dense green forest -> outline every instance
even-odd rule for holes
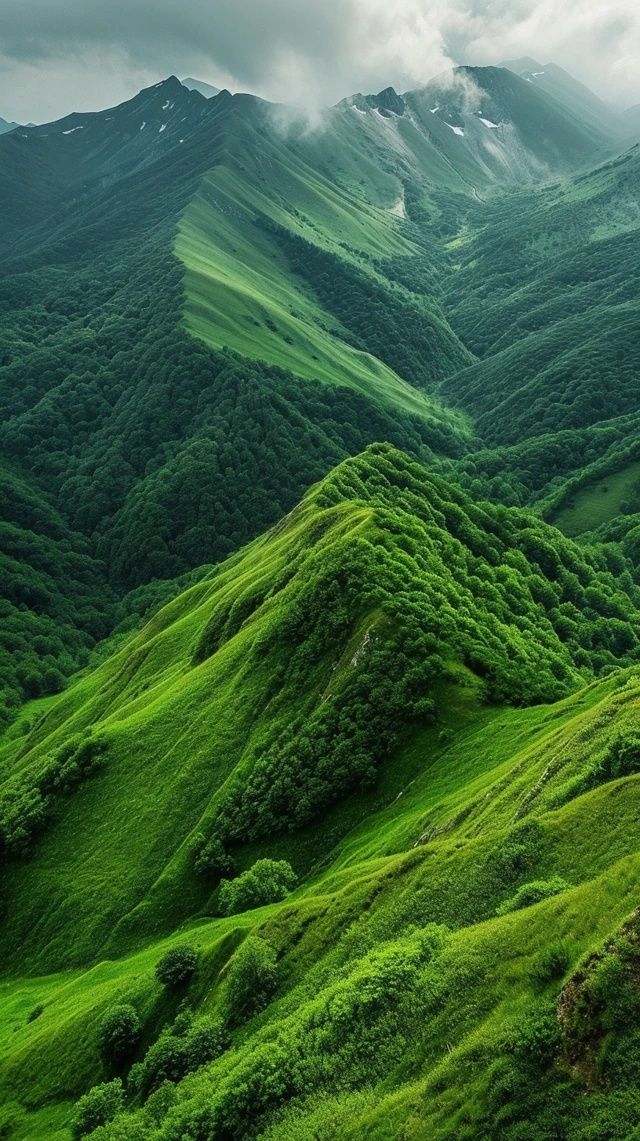
[[[562,71],[521,67],[463,69],[416,92],[352,96],[309,123],[302,114],[224,91],[209,100],[172,77],[119,106],[0,136],[0,535],[0,919],[0,1136],[14,1141],[362,1141],[636,1141],[638,1133],[640,682],[640,473],[637,339],[640,160],[625,121]]]

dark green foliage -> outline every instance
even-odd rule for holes
[[[312,998],[300,1011],[289,1011],[267,1035],[256,1039],[249,1050],[236,1057],[230,1052],[230,1066],[225,1072],[203,1069],[161,1129],[161,1141],[172,1141],[189,1136],[199,1141],[220,1135],[238,1141],[256,1132],[266,1116],[288,1101],[325,1089],[360,1089],[386,1076],[406,1055],[407,1041],[426,1017],[435,1013],[448,990],[459,987],[471,964],[445,964],[444,977],[437,959],[446,941],[446,931],[431,926],[400,943],[386,943],[336,974],[325,992]],[[259,1012],[272,999],[275,985],[275,956],[271,948],[257,936],[248,936],[230,962],[226,994],[227,1017],[232,1025],[240,1025]]]
[[[508,1141],[554,1141],[558,1136],[558,1123],[571,1121],[573,1095],[572,1082],[557,1070],[556,1061],[562,1038],[554,1007],[545,1004],[534,1008],[525,1020],[518,1023],[500,1044],[500,1056],[493,1066],[489,1077],[486,1118],[483,1123],[487,1131],[478,1136]]]
[[[605,756],[602,763],[602,770],[607,779],[616,779],[640,772],[640,733],[632,732],[627,734],[617,736],[612,743]]]
[[[93,1087],[88,1093],[79,1099],[76,1105],[72,1125],[72,1133],[74,1138],[81,1138],[91,1133],[96,1129],[112,1121],[117,1114],[123,1107],[124,1098],[121,1079],[117,1078],[107,1083],[101,1084]]]
[[[610,781],[640,773],[640,735],[635,731],[616,736],[607,747],[604,753],[589,763],[580,774],[574,777],[558,794],[558,803],[564,803]]]
[[[45,827],[62,799],[72,793],[75,788],[96,772],[106,759],[107,741],[102,736],[79,736],[69,739],[53,756],[45,758],[36,771],[27,770],[22,774],[12,778],[4,785],[0,798],[0,855],[6,859],[22,857],[28,854],[36,837]]]
[[[528,882],[522,885],[512,897],[502,903],[497,910],[497,914],[504,915],[522,908],[531,906],[570,888],[571,885],[561,878],[556,876],[546,881],[541,880]]]
[[[470,502],[453,487],[384,447],[371,447],[361,462],[341,466],[323,485],[317,504],[327,511],[348,500],[375,506],[379,535],[355,537],[328,552],[319,545],[307,558],[303,574],[292,574],[283,591],[289,602],[287,619],[279,624],[264,652],[286,652],[288,683],[298,685],[324,663],[317,683],[332,700],[320,700],[296,716],[258,752],[250,769],[231,783],[215,818],[215,833],[223,844],[299,827],[347,792],[372,786],[381,765],[409,727],[434,720],[433,686],[448,675],[444,657],[456,656],[485,682],[487,701],[548,701],[574,684],[573,666],[603,668],[619,663],[621,654],[637,659],[637,634],[629,620],[621,621],[628,603],[609,571],[531,515]],[[363,623],[360,642],[333,682],[327,667],[337,665],[358,619]],[[222,610],[206,630],[225,624]],[[618,622],[630,642],[618,642]]]
[[[198,960],[198,951],[186,943],[168,950],[157,963],[155,972],[158,980],[166,987],[172,989],[178,989],[186,985],[191,979],[195,971]]]
[[[506,199],[473,207],[467,221],[474,238],[455,250],[456,270],[445,283],[445,309],[459,335],[482,360],[443,382],[445,393],[472,413],[485,450],[479,453],[479,466],[492,468],[491,482],[481,492],[523,504],[542,487],[557,495],[562,475],[580,481],[586,468],[622,449],[636,448],[638,404],[635,382],[639,361],[635,333],[640,282],[638,248],[640,233],[635,207],[640,181],[640,164],[636,147],[624,155],[568,184],[555,185],[533,196],[524,190]]]
[[[107,1011],[101,1020],[98,1033],[98,1046],[103,1060],[110,1065],[120,1065],[134,1054],[139,1042],[142,1028],[139,1016],[134,1007],[129,1004],[122,1004]]]
[[[48,153],[44,135],[38,141],[58,172],[31,221],[40,221],[53,210],[52,229],[36,226],[4,255],[0,269],[0,447],[5,458],[0,477],[3,504],[0,677],[7,708],[0,716],[8,722],[21,699],[58,692],[68,674],[86,662],[88,650],[118,622],[117,603],[125,591],[155,580],[171,580],[199,565],[219,561],[289,511],[303,492],[342,458],[381,438],[429,457],[434,449],[459,454],[463,438],[447,414],[423,419],[383,407],[361,392],[322,384],[228,351],[213,351],[187,334],[183,322],[183,267],[172,254],[176,221],[196,192],[203,173],[214,165],[223,143],[212,116],[200,148],[177,148],[169,162],[143,160],[139,169],[122,172],[120,154],[97,148],[80,172]],[[385,334],[408,347],[419,333],[392,299]],[[432,340],[458,365],[468,358],[451,331],[434,319]],[[26,180],[40,186],[42,171],[34,152],[34,168],[15,142],[8,147]],[[10,193],[13,217],[15,184],[4,166],[0,197]],[[109,184],[89,174],[92,162],[105,172]],[[74,204],[71,217],[62,207],[67,192]]]
[[[145,1055],[130,1071],[125,1119],[121,1082],[95,1087],[79,1102],[72,1132],[106,1141],[242,1141],[246,1138],[437,1137],[439,1141],[629,1141],[639,1130],[640,1015],[637,916],[592,953],[619,915],[638,878],[634,845],[640,741],[626,708],[607,704],[614,687],[592,681],[639,662],[639,487],[632,482],[615,512],[579,547],[539,518],[561,519],[593,484],[638,459],[638,152],[572,183],[485,201],[472,151],[427,111],[427,180],[411,171],[412,118],[363,123],[346,107],[344,138],[293,131],[274,143],[266,113],[252,100],[224,95],[177,158],[151,131],[73,168],[58,140],[49,179],[32,178],[0,238],[0,444],[4,453],[0,633],[1,729],[24,699],[55,695],[103,636],[136,628],[150,612],[287,512],[272,534],[196,588],[197,606],[160,619],[94,680],[87,673],[61,701],[4,738],[0,828],[9,952],[46,963],[40,979],[8,979],[8,1041],[3,1037],[0,1082],[11,1100],[0,1129],[21,1136],[65,1126],[63,1102],[90,1077],[81,1039],[105,1004],[130,994],[145,1015]],[[303,304],[327,316],[316,331],[383,360],[418,389],[439,391],[476,417],[471,426],[440,410],[415,419],[362,392],[327,385],[195,340],[183,328],[183,271],[171,254],[176,224],[210,170],[199,192],[218,216],[226,247],[262,241],[274,259],[296,272]],[[539,122],[526,121],[527,85],[491,68],[483,111],[513,95],[520,139],[554,149],[546,127],[560,121],[543,95],[532,95]],[[98,1034],[103,1058],[114,1071],[141,1053],[141,1020],[132,1005],[108,1010]],[[203,959],[188,998],[224,1020],[184,1013],[152,1040],[195,973],[200,951],[177,944],[156,964],[155,942],[194,920]],[[0,189],[20,185],[30,149],[46,154],[46,134],[1,148]],[[368,212],[381,256],[352,247],[348,207]],[[293,512],[302,491],[371,440],[390,440],[430,468],[379,444],[339,467]],[[233,191],[250,184],[290,231],[271,225]],[[86,734],[95,717],[105,721],[113,754],[100,783],[73,796],[108,757],[104,738]],[[465,156],[449,175],[466,193],[431,187],[454,143]],[[371,204],[387,202],[401,188],[410,219],[395,220]],[[221,920],[207,914],[215,882],[256,861],[219,889]],[[163,797],[171,838],[148,825]],[[120,781],[124,792],[110,821],[101,808]],[[95,883],[101,892],[94,914],[78,908]],[[294,206],[294,183],[309,203],[310,220]],[[587,954],[552,1004],[577,952]],[[448,312],[478,360],[451,334]],[[69,941],[86,915],[92,935]],[[594,749],[578,724],[598,727]],[[270,337],[280,331],[270,312],[263,320]],[[428,927],[434,919],[469,931]]]
[[[488,860],[488,873],[492,880],[501,886],[509,887],[536,866],[544,851],[544,832],[537,820],[529,820],[515,826],[498,845]]]
[[[207,842],[203,837],[197,847],[194,865],[196,870],[200,875],[214,879],[219,879],[225,875],[230,875],[233,870],[233,861],[218,838],[213,836]]]
[[[286,860],[260,859],[249,869],[232,880],[225,880],[221,883],[219,891],[219,907],[222,915],[230,915],[284,899],[295,886],[297,882],[297,877],[291,866]]]
[[[563,943],[549,945],[537,954],[533,962],[530,975],[533,986],[541,988],[553,981],[560,979],[567,971],[571,961],[568,949]]]
[[[261,223],[274,232],[289,261],[291,268],[309,284],[325,309],[339,319],[354,347],[372,353],[413,385],[429,390],[434,382],[464,366],[470,359],[460,344],[453,341],[445,329],[445,319],[432,300],[429,306],[421,295],[424,275],[419,278],[417,294],[400,288],[391,293],[387,282],[281,227],[275,226],[264,218]],[[446,438],[442,436],[443,451],[448,451]],[[379,268],[381,275],[385,272],[384,262]]]
[[[127,1085],[146,1098],[165,1082],[179,1082],[185,1076],[218,1057],[228,1045],[228,1039],[221,1022],[205,1017],[194,1018],[190,1014],[179,1016],[172,1027],[164,1031],[147,1051],[143,1060],[131,1069]]]
[[[267,942],[258,936],[250,935],[243,942],[231,961],[228,972],[224,1000],[225,1017],[230,1025],[237,1025],[251,1018],[265,1008],[271,1000],[277,988],[278,975],[275,951]]]
[[[89,650],[97,639],[108,633],[113,616],[115,599],[105,582],[104,569],[91,551],[90,543],[78,532],[72,530],[52,503],[49,494],[4,465],[0,465],[0,498],[3,518],[0,529],[0,731],[10,721],[20,701],[59,693],[70,673],[87,661]]]

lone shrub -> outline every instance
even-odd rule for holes
[[[122,1004],[107,1011],[101,1022],[98,1035],[98,1043],[101,1054],[106,1063],[119,1063],[127,1059],[135,1050],[139,1042],[141,1033],[141,1023],[138,1015],[134,1007],[128,1004]]]
[[[219,893],[219,904],[221,913],[227,916],[284,899],[296,885],[297,877],[290,864],[285,860],[277,861],[269,859],[260,859],[249,869],[234,879],[222,881]]]
[[[196,855],[195,862],[195,869],[198,874],[210,878],[219,878],[224,875],[230,875],[233,870],[233,861],[224,848],[220,840],[216,837],[212,837],[209,841],[203,841]]]
[[[499,916],[530,906],[570,888],[570,884],[560,877],[556,876],[547,881],[532,881],[521,886],[512,897],[501,904],[496,911]]]
[[[99,1127],[108,1124],[123,1107],[123,1091],[121,1079],[117,1078],[112,1081],[95,1086],[79,1099],[76,1105],[71,1127],[73,1137],[77,1139],[89,1134]]]
[[[165,953],[156,965],[155,973],[159,981],[168,988],[176,989],[186,984],[194,974],[198,959],[198,951],[190,945],[185,944],[171,949]]]
[[[267,1006],[275,991],[277,983],[277,969],[275,952],[269,944],[257,936],[248,936],[235,954],[230,964],[225,999],[225,1012],[228,1022],[232,1025],[238,1024],[254,1016]]]
[[[560,979],[567,971],[571,961],[568,950],[564,944],[560,943],[551,945],[540,952],[533,961],[530,976],[533,985],[540,988],[555,980]]]

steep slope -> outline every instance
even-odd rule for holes
[[[377,330],[364,330],[356,342],[349,324],[349,305],[336,312],[325,294],[304,288],[302,277],[291,272],[290,243],[303,238],[310,258],[320,249],[330,256],[335,295],[349,274],[357,280],[364,299],[380,293],[388,313],[389,334],[411,339],[417,356],[430,368],[430,384],[470,360],[469,354],[452,334],[435,299],[424,298],[388,279],[385,261],[416,258],[421,252],[416,233],[402,234],[392,210],[371,203],[369,191],[344,178],[336,182],[310,144],[293,129],[287,140],[267,132],[263,115],[249,126],[244,115],[241,126],[229,141],[223,160],[206,176],[180,222],[176,251],[186,266],[186,326],[215,348],[225,345],[237,351],[288,368],[299,375],[333,384],[349,384],[384,405],[396,406],[415,415],[438,414],[415,390],[428,390],[417,367],[389,360],[370,343]]]
[[[506,68],[457,67],[417,90],[398,95],[391,87],[373,95],[356,95],[338,105],[329,121],[332,133],[348,134],[359,151],[363,134],[370,148],[394,155],[396,168],[425,206],[433,199],[429,192],[445,189],[465,195],[489,192],[509,184],[544,180],[593,164],[601,157],[615,152],[626,132],[619,123],[617,131],[606,116],[597,117],[587,103],[583,111],[550,93],[535,88]],[[388,159],[382,169],[389,169]]]
[[[441,233],[450,233],[479,186],[496,188],[515,177],[538,176],[545,161],[559,171],[602,143],[592,128],[569,121],[559,104],[537,123],[540,94],[501,69],[459,69],[450,84],[451,114],[467,115],[464,139],[432,104],[429,91],[400,97],[390,90],[337,106],[315,131],[288,110],[224,92],[209,100],[171,78],[116,108],[14,132],[2,140],[0,179],[4,247],[2,301],[3,356],[0,379],[5,456],[20,478],[58,494],[70,536],[84,533],[118,591],[224,556],[291,507],[303,490],[340,458],[381,437],[424,456],[461,453],[469,425],[437,403],[435,385],[474,360],[450,327],[442,305]],[[509,125],[497,143],[479,111]],[[472,88],[479,105],[461,104]],[[545,152],[536,129],[548,136]]]
[[[638,404],[635,377],[639,365],[635,335],[640,289],[637,272],[640,217],[637,202],[640,161],[636,146],[612,162],[536,194],[520,193],[503,200],[500,207],[468,214],[466,229],[449,246],[454,272],[447,287],[448,315],[462,338],[481,357],[478,363],[443,382],[443,393],[473,414],[477,431],[488,446],[501,452],[485,458],[495,474],[499,472],[517,501],[551,494],[557,506],[559,477],[571,478],[565,489],[568,496],[579,472],[587,481],[624,469],[636,459]],[[620,499],[610,503],[609,518],[619,513]],[[493,493],[500,493],[494,480]]]
[[[208,99],[212,98],[219,94],[221,89],[214,86],[206,82],[190,77],[181,80],[181,84],[189,90],[194,90],[198,92]]]
[[[44,243],[50,238],[50,229],[71,212],[77,217],[78,208],[113,183],[158,160],[163,160],[180,139],[196,130],[203,116],[211,113],[203,96],[186,88],[173,76],[118,106],[93,113],[74,113],[53,123],[19,128],[3,139],[0,191],[4,222],[0,252],[10,251],[21,252],[20,239],[29,231],[27,248]]]
[[[608,124],[597,120],[587,109],[584,114],[505,68],[464,66],[435,79],[423,89],[405,96],[408,106],[421,125],[445,138],[450,152],[464,148],[470,160],[485,174],[483,181],[514,182],[545,179],[593,164],[600,155],[613,152],[621,134],[613,132]]]
[[[541,64],[530,57],[524,57],[519,59],[505,62],[502,66],[512,71],[561,104],[576,118],[590,124],[597,131],[613,140],[617,138],[623,141],[629,136],[629,125],[625,118],[591,91],[587,86],[554,63]]]
[[[167,579],[223,557],[293,506],[299,495],[337,461],[380,437],[424,455],[459,452],[466,430],[464,419],[441,408],[427,391],[429,383],[472,359],[447,325],[436,300],[426,301],[376,268],[372,259],[421,260],[421,249],[382,204],[353,199],[286,144],[269,108],[250,97],[204,99],[172,78],[106,113],[78,116],[2,138],[0,201],[8,220],[0,289],[2,445],[7,464],[37,494],[57,496],[69,543],[84,542],[104,577],[102,597],[158,578]],[[364,295],[376,289],[387,310],[385,339],[413,342],[422,373],[414,375],[409,356],[386,364],[364,332],[356,336],[292,273],[267,224],[273,219],[330,246],[339,269],[346,260]]]
[[[187,991],[193,1016],[222,1018],[234,1047],[196,1075],[144,1104],[150,1088],[209,1062],[220,1049],[205,1036],[189,1064],[157,1061],[179,1057],[175,1039],[191,1032],[184,1016],[128,1085],[127,1114],[105,1137],[326,1136],[397,1135],[458,1137],[462,1120],[470,1138],[495,1125],[494,1082],[520,1039],[552,1013],[552,993],[583,953],[597,948],[632,909],[637,857],[637,670],[589,682],[594,672],[637,659],[636,590],[617,594],[613,577],[556,532],[527,513],[476,503],[391,448],[377,446],[339,466],[276,528],[175,600],[109,659],[48,706],[28,732],[6,738],[2,808],[4,921],[2,931],[4,1052],[0,1060],[5,1117],[14,1137],[67,1138],[72,1099],[101,1077],[94,1044],[102,1015],[117,1003],[133,1002],[145,1024],[138,1058],[171,1023],[185,989],[163,993],[152,972],[159,956],[177,941],[200,948],[198,973]],[[290,860],[302,883],[286,901],[218,919],[220,870],[235,874],[265,857]],[[595,1111],[584,1103],[582,1071],[568,1087],[556,1065],[557,1039],[550,1033],[535,1062],[550,1089],[577,1106],[574,1139]],[[544,1119],[525,1082],[505,1098],[504,1135],[524,1114],[544,1138]],[[239,972],[242,955],[259,956],[247,1000]],[[572,1059],[582,1049],[562,1023],[558,1030]],[[277,952],[268,984],[258,961]]]

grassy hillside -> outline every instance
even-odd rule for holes
[[[309,248],[332,252],[336,289],[344,272],[359,272],[366,296],[378,288],[389,307],[393,302],[390,280],[370,267],[371,260],[418,257],[421,248],[402,233],[397,218],[388,209],[371,205],[359,187],[338,187],[282,144],[267,148],[263,138],[230,150],[223,163],[204,179],[180,222],[175,250],[186,266],[186,327],[214,348],[228,347],[248,357],[284,367],[305,378],[333,385],[349,385],[384,407],[398,408],[415,416],[434,415],[434,407],[415,391],[419,379],[412,368],[394,372],[363,343],[358,347],[325,300],[304,290],[277,246],[278,229],[285,237],[305,238]],[[417,352],[434,361],[434,380],[472,360],[440,315],[423,334],[418,321],[411,322],[409,334]],[[417,311],[425,326],[436,305],[425,300],[420,305],[409,291],[399,291],[396,308]],[[268,180],[258,172],[269,168]]]
[[[9,1137],[67,1137],[74,1097],[154,1050],[128,1080],[125,1118],[105,1136],[168,1137],[329,1136],[338,1119],[346,1137],[377,1129],[379,1136],[452,1136],[464,1120],[477,1137],[491,1105],[493,1073],[518,1026],[527,1067],[526,1027],[548,1012],[562,980],[633,908],[638,680],[634,669],[590,682],[595,673],[636,658],[635,593],[617,596],[613,577],[531,515],[471,501],[391,448],[377,447],[337,468],[278,526],[170,603],[110,658],[40,710],[29,731],[7,736],[1,806],[3,857],[4,1052],[0,1067]],[[236,876],[264,858],[291,863],[300,884],[288,898],[225,917],[220,877]],[[131,1057],[104,1071],[95,1044],[105,1012],[132,1003],[143,1026]],[[199,966],[187,988],[163,990],[153,972],[160,955],[177,943],[197,946]],[[580,1099],[584,1075],[568,1078],[556,1067],[555,1038],[535,1061],[556,1097]],[[195,1066],[198,1074],[154,1093],[159,1053],[182,1051],[173,1079]],[[535,1113],[526,1084],[509,1101],[511,1117]],[[194,1021],[174,1020],[184,999]],[[561,943],[554,966],[542,959]],[[426,1095],[434,1082],[447,1097]]]

